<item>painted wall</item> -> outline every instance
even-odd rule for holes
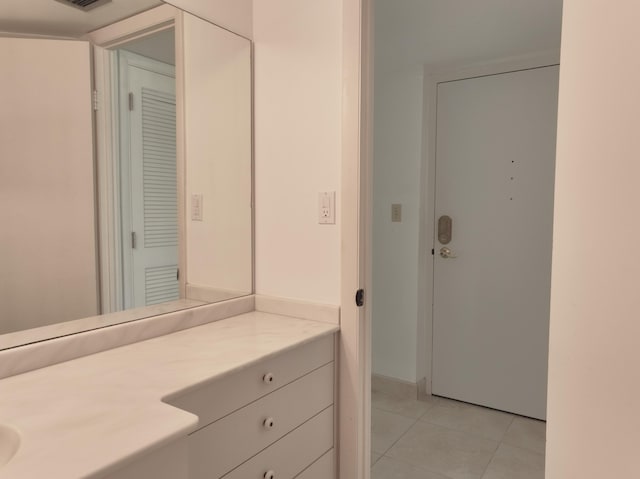
[[[0,62],[4,71],[0,78],[0,221],[0,334],[90,316],[97,314],[95,213],[89,44],[81,42],[33,39],[0,38]]]
[[[373,194],[373,314],[372,345],[374,351],[372,368],[374,373],[412,382],[416,382],[416,359],[417,349],[416,332],[418,299],[418,250],[421,149],[422,143],[423,75],[419,68],[414,71],[403,71],[376,76],[375,95]],[[402,204],[402,222],[391,222],[391,206],[394,202]]]
[[[252,21],[253,11],[252,0],[164,0],[165,2],[175,6],[231,31],[239,34],[248,38],[252,38],[253,20]]]
[[[250,294],[252,286],[251,193],[251,46],[249,41],[190,14],[185,14],[183,24],[184,31],[185,95],[186,191],[187,283],[214,290]],[[191,220],[191,199],[193,194],[203,195],[202,221]]]
[[[339,217],[336,225],[318,225],[318,191],[337,191],[337,205],[339,205],[341,146],[342,0],[274,0],[268,2],[257,0],[254,4],[255,75],[255,255],[256,293],[333,304],[340,304],[340,238]]]
[[[640,71],[637,60],[640,43],[636,19],[640,16],[640,4],[632,0],[617,1],[614,9],[607,0],[565,0],[558,134],[550,341],[546,477],[550,479],[611,477],[616,478],[636,477],[639,469],[640,419],[637,408],[640,391],[640,320],[640,296],[637,289],[640,272],[640,224],[638,212],[640,201],[640,136],[638,132],[638,112],[640,108]]]

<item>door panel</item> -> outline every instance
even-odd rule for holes
[[[451,240],[447,245],[452,257],[444,258],[438,254],[444,246],[435,234],[434,301],[433,393],[452,398],[542,419],[546,417],[546,395],[549,309],[558,77],[558,66],[541,68],[443,83],[438,85],[436,169],[436,222],[443,214],[452,217]]]
[[[179,299],[179,284],[177,275],[178,259],[177,186],[175,80],[172,76],[153,71],[154,61],[145,59],[150,65],[150,69],[129,65],[127,75],[130,98],[129,114],[130,136],[128,175],[122,185],[130,190],[124,195],[123,205],[130,205],[130,211],[122,216],[129,225],[123,229],[125,236],[124,241],[130,245],[130,264],[125,263],[125,296],[132,302],[126,307],[139,307]]]

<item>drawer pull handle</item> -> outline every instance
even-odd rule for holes
[[[274,376],[272,373],[268,373],[264,375],[263,378],[264,383],[268,384],[272,384],[274,381]]]
[[[266,479],[275,479],[275,472],[271,470],[266,472],[265,472],[263,477]]]
[[[265,428],[265,429],[269,430],[273,428],[275,424],[275,422],[273,418],[269,417],[264,420],[263,424]]]

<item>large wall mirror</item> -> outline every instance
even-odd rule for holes
[[[0,350],[253,293],[252,254],[252,196],[251,41],[157,0],[122,0],[76,2],[69,0],[3,0],[0,10],[0,60],[4,72],[0,77]]]

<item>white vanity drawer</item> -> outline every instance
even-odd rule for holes
[[[174,398],[167,398],[165,402],[195,414],[199,417],[201,428],[272,392],[298,378],[334,360],[334,335],[330,335],[311,343],[303,345],[292,350],[261,362],[246,369],[225,377],[217,379],[209,384]]]
[[[190,475],[191,479],[211,479],[220,477],[267,447],[321,411],[333,404],[334,366],[332,362],[304,376],[276,391],[194,433],[189,437]],[[267,425],[270,419],[274,420]]]
[[[269,473],[273,473],[273,479],[292,479],[296,477],[320,457],[333,447],[334,412],[333,405],[326,409],[272,445],[226,475],[223,479],[262,479],[269,477]],[[332,475],[325,475],[321,479],[329,479]]]
[[[334,449],[333,448],[301,473],[300,475],[296,476],[296,479],[334,479],[336,471],[335,454]]]

